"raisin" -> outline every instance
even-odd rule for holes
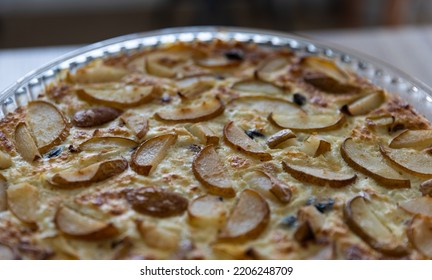
[[[265,135],[256,130],[246,130],[245,132],[249,138],[254,139],[255,137],[264,138],[265,138]]]
[[[72,145],[70,145],[69,144],[68,149],[71,153],[76,153],[80,151]]]
[[[302,105],[306,104],[306,102],[307,100],[305,96],[299,93],[294,93],[293,98],[293,102],[296,104],[300,106],[304,106]]]
[[[296,216],[290,215],[292,216],[287,216],[282,219],[280,223],[280,226],[284,228],[290,228],[292,227],[296,224],[297,220]]]
[[[63,147],[61,146],[57,146],[53,148],[47,153],[46,153],[44,157],[47,158],[52,158],[57,157],[62,153],[63,149]]]
[[[195,144],[192,144],[188,146],[188,149],[195,153],[199,153],[201,151],[201,147],[200,146]]]
[[[399,131],[405,129],[405,125],[401,123],[397,123],[399,124],[396,124],[392,127],[390,128],[390,132],[394,132]]]
[[[316,197],[313,196],[309,198],[308,199],[305,204],[305,205],[309,206],[307,205],[311,205],[315,203],[316,201]]]
[[[244,59],[244,54],[242,50],[238,49],[232,49],[224,53],[225,57],[230,60],[238,60],[240,61]]]
[[[319,202],[315,204],[314,205],[317,210],[322,213],[323,213],[329,210],[332,210],[334,205],[334,200],[330,198],[324,201]]]

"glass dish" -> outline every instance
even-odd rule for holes
[[[424,115],[427,119],[432,120],[432,89],[418,80],[387,64],[369,56],[350,50],[321,43],[315,40],[284,33],[264,30],[230,27],[201,27],[186,27],[165,29],[154,31],[127,35],[103,41],[78,49],[59,58],[36,70],[30,72],[15,83],[0,93],[0,119],[10,112],[32,100],[36,99],[39,93],[43,92],[46,85],[53,81],[60,72],[65,69],[73,70],[97,58],[110,56],[118,54],[175,42],[210,41],[217,39],[222,40],[233,40],[254,43],[258,45],[270,47],[286,47],[299,54],[309,54],[320,55],[334,60],[342,66],[369,80],[373,83],[400,97],[415,107],[417,111]]]

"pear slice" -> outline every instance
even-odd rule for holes
[[[172,251],[178,248],[180,241],[180,235],[176,232],[146,221],[137,221],[136,223],[138,231],[140,234],[142,239],[147,246],[154,248],[161,249],[165,251]]]
[[[135,107],[150,102],[153,98],[155,91],[155,86],[143,86],[114,83],[109,83],[107,84],[99,84],[83,87],[76,91],[77,95],[82,99],[88,102],[116,108],[126,108]]]
[[[173,78],[179,72],[179,68],[187,62],[189,57],[190,57],[190,53],[186,52],[158,52],[154,53],[147,54],[146,63],[146,69],[149,74],[156,76],[167,78]]]
[[[266,189],[271,193],[273,194],[275,198],[277,198],[280,203],[286,204],[290,202],[292,195],[292,193],[290,187],[280,180],[267,172],[261,170],[257,170],[256,172],[260,178],[259,177],[259,182],[262,188]]]
[[[22,157],[25,160],[30,163],[37,159],[41,157],[41,156],[35,142],[32,137],[28,129],[26,124],[22,122],[19,122],[15,129],[15,147],[17,151]]]
[[[37,219],[37,212],[39,208],[39,189],[36,187],[27,183],[23,183],[19,184],[11,184],[7,190],[7,201],[9,210],[20,220],[26,223],[35,223]]]
[[[163,64],[161,60],[163,58],[156,55],[151,55],[147,58],[146,63],[146,69],[149,74],[161,77],[164,77],[169,78],[175,76],[175,70]]]
[[[239,66],[241,64],[241,60],[239,59],[230,59],[226,57],[226,56],[222,54],[223,55],[216,55],[200,58],[195,60],[196,64],[202,67],[207,68],[214,69],[227,68]]]
[[[215,149],[213,145],[208,145],[201,150],[193,160],[192,169],[194,174],[198,181],[199,181],[205,186],[209,193],[216,195],[220,195],[226,197],[231,197],[235,196],[235,190],[233,189],[231,181],[227,175],[226,170]]]
[[[120,119],[125,123],[126,127],[130,129],[137,137],[138,139],[142,139],[147,133],[149,129],[149,122],[147,118],[136,113],[129,111],[120,116]]]
[[[311,135],[304,141],[303,146],[304,147],[303,151],[310,156],[315,157],[317,157],[330,151],[331,151],[331,144],[328,142],[322,139],[316,135]]]
[[[272,135],[266,140],[266,142],[269,148],[273,149],[275,148],[282,143],[290,139],[296,138],[296,135],[289,129],[283,129]]]
[[[332,115],[309,115],[302,112],[295,114],[279,114],[271,113],[268,118],[271,123],[278,127],[290,129],[294,131],[303,132],[318,132],[329,131],[338,129],[342,127],[346,120],[345,116],[341,113]]]
[[[280,56],[271,58],[264,63],[259,69],[257,69],[256,75],[260,80],[264,81],[268,81],[272,79],[273,75],[280,73],[281,70],[283,70],[289,65],[290,61],[287,57],[283,57]]]
[[[214,87],[215,82],[214,78],[210,78],[207,76],[198,77],[186,78],[186,79],[182,81],[178,81],[177,83],[180,87],[178,93],[178,94],[181,98],[188,99],[192,99],[210,90]]]
[[[397,150],[385,148],[383,145],[380,145],[380,150],[382,154],[390,163],[408,173],[419,177],[432,178],[432,156],[425,152],[418,151],[409,149],[397,149]]]
[[[305,70],[303,76],[304,81],[309,84],[323,91],[333,93],[341,93],[354,92],[358,91],[358,87],[351,84],[351,78],[349,74],[338,66],[337,66],[335,62],[321,57],[313,56],[303,57],[300,64]]]
[[[27,121],[40,153],[44,153],[48,151],[53,147],[64,141],[69,134],[69,124],[65,117],[55,105],[45,101],[33,101],[28,104],[27,113]]]
[[[65,206],[60,206],[56,213],[54,220],[56,226],[58,230],[70,237],[82,239],[97,240],[103,239],[110,238],[116,235],[118,231],[113,224],[99,220],[84,214],[77,212],[77,211]]]
[[[98,126],[105,124],[115,119],[122,113],[120,110],[109,107],[101,106],[99,107],[94,107],[87,109],[82,110],[75,112],[73,118],[73,122],[75,126],[80,127],[85,127],[83,128]]]
[[[399,207],[411,214],[420,214],[426,216],[432,217],[432,197],[426,196],[422,197],[419,197],[412,199],[399,203]]]
[[[285,99],[266,95],[242,95],[244,96],[237,97],[231,100],[227,105],[227,110],[237,111],[246,110],[253,111],[262,116],[267,117],[270,113],[274,112],[276,114],[294,114],[303,112],[301,108],[297,105]]]
[[[226,124],[223,131],[225,141],[233,148],[238,150],[242,152],[247,155],[257,158],[264,161],[271,160],[272,158],[270,154],[264,151],[262,147],[256,142],[248,137],[245,132],[238,127],[231,121]]]
[[[421,183],[420,188],[420,190],[423,196],[432,196],[432,179],[429,179]]]
[[[314,72],[310,73],[306,72],[303,76],[303,80],[317,89],[327,93],[340,94],[358,93],[360,90],[360,88],[352,84],[346,84],[339,81],[331,77],[324,73],[320,72]]]
[[[205,227],[212,226],[217,226],[222,223],[225,219],[226,214],[225,205],[223,201],[219,196],[208,195],[204,195],[195,199],[189,204],[188,211],[188,215],[189,221],[192,225],[197,226]]]
[[[7,182],[6,178],[2,177],[4,176],[0,174],[0,212],[7,210]]]
[[[240,196],[219,236],[220,241],[228,241],[241,242],[257,238],[266,228],[270,219],[270,209],[268,204],[260,194],[250,189],[245,189],[240,195]]]
[[[348,73],[340,68],[334,61],[324,58],[316,56],[306,56],[308,57],[303,57],[300,63],[302,66],[308,69],[321,72],[334,79],[341,83],[347,83],[350,81],[350,77]]]
[[[408,254],[405,244],[394,235],[391,231],[376,215],[373,210],[368,204],[367,200],[361,196],[357,196],[346,203],[344,210],[344,217],[346,222],[350,229],[371,247],[376,250],[384,254],[398,257],[403,256]]]
[[[0,150],[0,169],[5,169],[9,168],[12,164],[12,160],[9,154],[6,153]]]
[[[104,65],[103,62],[95,62],[97,63],[78,69],[75,75],[69,77],[72,82],[79,83],[98,83],[115,82],[120,81],[122,77],[124,77],[127,73],[126,69]]]
[[[193,76],[178,80],[175,81],[176,84],[178,88],[183,89],[192,89],[196,86],[194,85],[207,84],[214,84],[216,80],[217,79],[213,76],[209,75],[196,75],[198,76]]]
[[[432,146],[432,130],[406,130],[401,133],[392,139],[389,145],[390,148],[400,149],[401,148],[409,148],[421,150]]]
[[[321,186],[330,185],[328,186],[337,188],[346,186],[352,183],[356,180],[357,176],[356,175],[346,174],[336,172],[318,167],[306,166],[284,162],[282,162],[283,167],[286,172],[299,181],[313,184]]]
[[[237,91],[255,93],[263,95],[268,95],[272,96],[277,95],[283,95],[284,91],[280,88],[270,83],[261,81],[249,80],[248,81],[244,81],[238,82],[237,83],[233,85],[232,89]]]
[[[204,124],[200,123],[196,124],[195,124],[187,126],[186,127],[187,130],[201,141],[202,144],[207,145],[213,144],[216,145],[219,143],[219,136],[217,136],[215,132],[208,126]]]
[[[177,134],[163,134],[151,138],[142,143],[135,151],[132,155],[131,168],[136,172],[141,175],[148,176],[151,171],[155,169],[158,164],[164,159],[168,152],[170,147],[174,145],[177,139]]]
[[[131,150],[137,147],[138,143],[132,139],[120,137],[93,137],[85,141],[79,145],[78,150],[81,151],[92,152],[105,153],[113,151],[117,151],[121,152]]]
[[[429,259],[432,258],[432,217],[426,217],[419,215],[415,215],[412,220],[409,227],[408,232],[408,236],[411,243],[416,249]]]
[[[49,180],[50,184],[60,187],[79,187],[86,186],[92,183],[99,182],[119,174],[126,170],[128,166],[128,162],[122,158],[118,158],[120,159],[115,159],[98,162],[82,168],[74,170],[68,170],[57,173]]]
[[[153,217],[164,218],[182,215],[187,209],[188,205],[188,200],[178,193],[166,190],[156,187],[146,187],[144,188],[133,188],[129,190],[126,194],[126,198],[128,202],[132,207],[136,211],[142,214],[148,215]]]
[[[308,205],[300,208],[297,213],[298,221],[299,225],[296,230],[294,234],[294,239],[302,245],[306,245],[308,241],[315,241],[315,243],[324,243],[328,242],[327,237],[323,234],[324,230],[323,230],[325,223],[325,217],[322,213],[318,211],[316,207],[312,205]]]
[[[0,260],[13,260],[17,259],[17,257],[14,252],[12,248],[4,244],[0,243]]]
[[[367,126],[374,129],[381,128],[385,128],[387,129],[386,132],[388,132],[388,127],[389,129],[395,122],[395,117],[389,114],[383,114],[385,115],[370,116],[365,119],[366,121]]]
[[[388,188],[410,188],[410,180],[406,179],[388,165],[385,161],[385,159],[378,154],[372,156],[371,152],[364,152],[366,151],[370,151],[370,146],[362,143],[356,142],[351,138],[346,138],[341,146],[341,153],[342,157],[349,166],[358,171],[368,176],[369,176],[381,185]]]
[[[384,91],[380,90],[377,91],[372,93],[368,95],[357,100],[351,104],[346,107],[346,111],[351,115],[353,116],[364,115],[381,106],[381,105],[385,100],[385,95]]]
[[[155,115],[156,119],[163,121],[177,123],[193,123],[205,121],[212,119],[220,115],[224,112],[225,107],[222,101],[218,98],[219,97],[202,102],[201,104],[189,107],[182,107],[170,110],[166,110],[158,112]]]

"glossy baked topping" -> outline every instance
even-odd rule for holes
[[[300,57],[285,49],[260,48],[254,45],[216,41],[212,43],[175,44],[93,61],[74,72],[65,72],[36,100],[8,115],[0,123],[0,258],[68,259],[343,259],[432,258],[432,180],[432,163],[431,159],[432,133],[429,121],[417,114],[410,105],[328,60],[317,56]]]

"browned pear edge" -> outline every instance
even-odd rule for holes
[[[410,180],[406,179],[392,179],[384,177],[369,170],[353,161],[348,154],[345,147],[347,141],[353,138],[349,138],[345,139],[341,146],[341,153],[342,157],[349,166],[354,169],[372,178],[381,185],[385,187],[393,189],[396,188],[410,188],[411,186]]]
[[[389,163],[409,174],[413,175],[417,177],[426,178],[432,178],[432,174],[430,174],[420,173],[412,170],[402,165],[395,160],[393,159],[387,154],[386,149],[382,144],[379,144],[379,148],[382,155]]]
[[[409,253],[406,248],[400,245],[397,245],[393,247],[389,247],[388,245],[384,245],[378,242],[375,238],[364,231],[361,226],[357,223],[353,217],[352,209],[351,208],[351,204],[354,200],[359,199],[366,199],[362,196],[358,195],[353,198],[347,202],[344,208],[344,213],[343,211],[345,221],[349,228],[371,247],[376,250],[384,254],[397,257],[401,257],[406,255]]]
[[[431,224],[432,222],[432,218],[428,217],[426,217],[420,214],[415,214],[417,215],[414,215],[410,222],[408,227],[407,232],[408,239],[411,245],[418,251],[423,255],[429,258],[431,257],[424,253],[424,252],[421,247],[420,249],[419,247],[415,241],[415,235],[414,230],[416,230],[416,228],[414,225],[415,221],[418,219],[428,219]]]
[[[309,133],[330,131],[338,129],[342,127],[346,121],[346,117],[344,114],[340,113],[338,118],[334,123],[324,127],[306,128],[300,128],[286,127],[279,124],[273,118],[273,112],[269,114],[268,119],[270,123],[279,128],[283,128],[290,129],[293,131],[304,132]]]
[[[59,173],[55,174],[52,178],[48,180],[49,184],[59,187],[79,187],[86,186],[92,183],[101,181],[110,178],[123,172],[127,169],[128,163],[126,159],[122,158],[120,159],[107,160],[99,163],[99,167],[97,171],[92,178],[88,181],[81,181],[73,182],[65,180]],[[106,167],[108,171],[105,170]]]
[[[83,235],[72,235],[68,233],[63,231],[62,229],[58,227],[58,223],[57,221],[60,214],[59,214],[62,209],[67,206],[65,206],[61,205],[57,210],[54,219],[55,224],[58,230],[64,234],[66,236],[71,237],[69,238],[74,238],[92,241],[93,240],[97,240],[110,238],[118,234],[119,233],[116,227],[111,223],[106,223],[105,222],[106,226],[96,231]]]
[[[331,151],[331,143],[328,142],[324,140],[320,139],[318,148],[317,149],[314,155],[314,157],[317,157],[330,151]]]
[[[53,104],[49,102],[41,100],[37,100],[39,101],[33,101],[29,102],[28,106],[30,106],[33,104],[41,103],[46,104],[53,108],[59,113],[62,118],[64,123],[64,127],[62,131],[55,140],[47,145],[40,147],[38,147],[39,152],[42,154],[47,152],[53,147],[60,144],[69,136],[69,132],[71,125],[71,124],[61,111]]]
[[[158,141],[162,138],[171,138],[171,140],[167,142],[171,142],[173,143],[168,143],[169,146],[173,145],[177,139],[177,135],[172,133],[168,133],[168,134],[159,135],[148,139],[139,145],[138,147],[132,155],[131,160],[131,168],[137,173],[141,175],[148,176],[150,172],[153,167],[153,165],[140,165],[136,163],[136,159],[143,149],[145,149],[148,144],[154,141]]]
[[[20,122],[16,125],[14,133],[15,148],[22,158],[30,163],[35,160],[41,158],[40,152],[39,151],[36,145],[35,141],[28,128],[26,123],[24,122]],[[28,159],[24,158],[22,151],[17,144],[17,130],[22,126],[24,126],[27,132],[29,139],[32,143],[31,142],[32,156],[34,157]]]
[[[282,162],[283,169],[288,173],[294,178],[302,182],[306,182],[312,184],[320,186],[325,186],[327,183],[330,187],[337,188],[338,188],[346,186],[356,181],[357,175],[355,175],[355,174],[348,178],[348,174],[346,179],[336,180],[328,179],[315,176],[297,169],[293,168],[288,164],[286,162]]]
[[[214,145],[208,145],[202,149],[196,156],[193,161],[192,167],[193,173],[198,181],[204,185],[210,194],[219,195],[226,197],[234,197],[236,193],[232,186],[229,188],[222,188],[216,185],[210,183],[201,176],[200,172],[198,172],[198,168],[197,166],[202,158],[205,157],[210,149],[214,149]]]
[[[216,99],[219,104],[214,110],[214,111],[209,112],[206,114],[198,117],[186,118],[175,117],[175,113],[173,112],[170,113],[166,112],[159,112],[155,113],[154,118],[160,121],[161,121],[173,123],[194,123],[206,121],[214,118],[220,115],[224,112],[225,108],[225,106],[223,102],[219,96],[216,96]],[[183,108],[181,109],[186,109],[193,110],[193,108]],[[163,115],[171,116],[167,117]],[[173,109],[176,110],[178,109]]]
[[[7,197],[6,192],[8,185],[7,179],[0,173],[0,212],[7,210],[8,205],[7,202]]]
[[[292,196],[292,192],[290,188],[287,186],[282,186],[285,185],[285,184],[264,170],[259,169],[255,171],[261,174],[270,180],[271,186],[269,190],[281,203],[286,204],[290,202]]]
[[[223,134],[225,142],[231,147],[236,150],[238,150],[242,152],[247,155],[257,158],[263,161],[267,161],[272,159],[272,156],[268,153],[263,151],[261,152],[253,152],[235,144],[236,143],[231,142],[228,136],[228,131],[231,126],[235,124],[231,121],[224,126],[223,130]]]
[[[242,242],[252,239],[256,239],[266,228],[270,220],[270,208],[266,200],[257,192],[250,189],[245,189],[240,195],[239,199],[234,207],[234,209],[236,208],[238,203],[241,198],[242,194],[246,192],[250,193],[252,195],[257,196],[263,205],[265,205],[265,210],[264,208],[265,213],[263,218],[257,226],[252,230],[240,236],[230,236],[226,235],[223,231],[219,234],[219,241]],[[226,223],[228,223],[230,217],[228,217]],[[232,216],[232,211],[231,214]]]

